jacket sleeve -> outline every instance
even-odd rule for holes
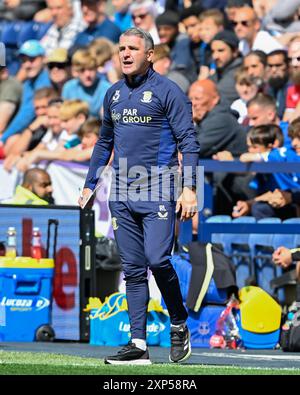
[[[297,249],[293,249],[291,250],[292,256],[292,260],[295,261],[300,261],[300,248],[295,248]]]
[[[188,98],[175,83],[170,82],[170,89],[166,89],[163,99],[163,103],[167,118],[177,141],[179,150],[183,156],[183,186],[196,187],[196,173],[199,157],[200,146],[197,140],[192,118],[192,108],[191,103]]]
[[[100,136],[94,148],[90,162],[89,168],[84,187],[94,190],[103,170],[109,161],[110,156],[112,152],[114,143],[114,130],[113,122],[110,115],[109,102],[109,96],[107,92],[104,99],[104,113],[103,124],[100,132]]]

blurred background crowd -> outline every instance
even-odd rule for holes
[[[5,61],[0,51],[0,158],[5,171],[10,172],[15,168],[22,173],[44,161],[72,161],[88,163],[101,126],[103,99],[108,88],[122,77],[118,57],[118,40],[121,33],[130,27],[137,26],[151,33],[155,44],[153,67],[157,72],[166,76],[178,84],[191,100],[195,130],[201,147],[200,158],[218,161],[267,162],[292,162],[295,170],[290,173],[215,173],[210,180],[214,186],[214,214],[229,214],[235,217],[252,214],[256,219],[275,216],[282,219],[299,216],[300,192],[300,0],[294,0],[181,0],[110,0],[0,0],[0,40],[6,46]]]

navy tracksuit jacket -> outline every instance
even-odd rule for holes
[[[131,85],[126,78],[116,83],[108,90],[104,100],[104,117],[100,137],[94,149],[85,186],[91,189],[95,188],[103,167],[107,164],[113,149],[114,153],[113,167],[118,181],[124,176],[124,170],[119,167],[119,159],[127,158],[126,189],[130,190],[137,178],[129,172],[133,166],[143,166],[149,174],[154,167],[159,173],[164,168],[178,166],[177,149],[183,153],[183,166],[190,166],[192,170],[191,174],[183,174],[183,186],[195,186],[196,178],[196,167],[198,163],[199,147],[193,127],[191,103],[176,84],[155,72],[151,67],[144,76],[137,76]],[[146,316],[149,294],[146,268],[150,267],[167,306],[172,324],[179,324],[186,321],[187,313],[183,305],[177,276],[170,262],[171,252],[174,240],[175,212],[176,201],[174,195],[165,200],[164,194],[154,201],[150,199],[135,201],[130,198],[114,201],[110,200],[110,207],[115,235],[123,265],[125,277],[132,338],[146,339]],[[146,189],[151,193],[151,184],[146,183]]]

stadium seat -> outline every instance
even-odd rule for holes
[[[249,234],[239,234],[233,233],[231,234],[224,234],[224,242],[227,247],[230,251],[230,255],[233,262],[236,268],[236,274],[237,284],[240,289],[246,285],[256,285],[255,273],[251,257],[249,243]],[[232,219],[232,223],[256,223],[256,218],[248,216]]]
[[[267,292],[274,296],[273,291],[270,286],[270,281],[276,277],[276,268],[272,261],[272,255],[274,251],[273,244],[274,234],[262,234],[250,234],[249,239],[249,243],[252,259],[255,269],[255,274],[257,281],[257,285],[263,289]],[[257,223],[266,224],[278,224],[282,221],[278,218],[265,218],[257,221]]]
[[[224,252],[229,256],[230,252],[227,245],[225,245],[224,234],[220,233],[214,233],[216,234],[212,234],[212,240],[211,238],[212,243],[216,244],[222,248]],[[231,223],[232,221],[231,217],[228,215],[213,215],[215,216],[208,217],[206,220],[207,223]]]
[[[13,47],[17,48],[18,44],[18,36],[25,23],[26,22],[20,21],[15,21],[13,22],[8,22],[3,25],[2,33],[1,36],[1,40],[5,45],[6,46]]]
[[[1,41],[5,44],[6,52],[6,64],[10,74],[15,75],[19,69],[20,63],[18,57],[18,36],[25,22],[21,21],[16,21],[12,22],[8,22],[3,25],[1,36]]]
[[[24,24],[21,29],[17,38],[19,48],[25,41],[33,39],[40,40],[45,34],[49,28],[51,24],[49,23],[42,23],[31,21],[29,21]]]

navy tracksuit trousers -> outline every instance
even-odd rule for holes
[[[188,316],[183,302],[177,275],[171,263],[170,258],[174,240],[175,214],[175,202],[143,202],[121,201],[115,202],[109,201],[115,237],[119,250],[126,282],[126,291],[132,338],[146,339],[146,331],[147,311],[149,296],[147,270],[148,266],[153,274],[167,307],[172,325],[178,325],[185,322]]]

